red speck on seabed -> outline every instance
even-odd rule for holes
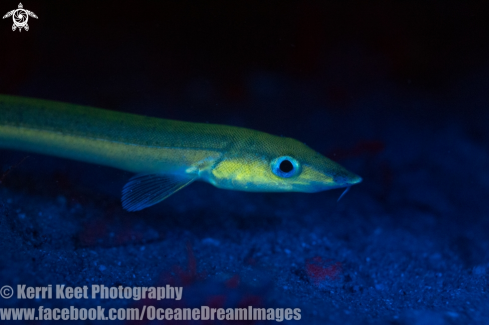
[[[341,262],[336,262],[330,259],[324,259],[320,256],[316,256],[306,261],[306,271],[308,276],[313,284],[318,287],[322,288],[334,286],[338,286],[341,282],[342,278],[342,266]]]
[[[239,275],[234,275],[234,276],[230,278],[230,279],[226,281],[226,286],[229,288],[234,288],[238,287],[239,283],[240,283],[240,279]]]

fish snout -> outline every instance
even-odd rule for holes
[[[338,187],[348,187],[359,183],[362,182],[362,177],[359,176],[355,174],[349,172],[346,174],[334,176],[334,182],[340,186]]]

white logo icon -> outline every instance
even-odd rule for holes
[[[23,27],[27,32],[29,29],[29,27],[27,23],[28,21],[28,17],[30,16],[37,19],[38,17],[31,11],[23,9],[23,5],[19,2],[18,8],[9,12],[3,16],[3,19],[7,18],[11,16],[13,17],[13,21],[14,23],[12,26],[12,30],[14,31],[18,28],[20,33]]]
[[[0,290],[0,296],[5,299],[8,299],[12,297],[14,293],[12,287],[11,287],[7,285],[5,286],[3,286]]]

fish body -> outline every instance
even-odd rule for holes
[[[219,188],[234,190],[272,192],[316,192],[333,188],[348,187],[361,181],[360,177],[348,171],[336,163],[321,155],[299,141],[244,128],[223,125],[185,122],[150,117],[58,102],[19,97],[0,95],[0,148],[5,148],[50,155],[103,165],[129,171],[137,174],[123,189],[123,205],[127,210],[136,211],[156,203],[196,180],[208,182]]]

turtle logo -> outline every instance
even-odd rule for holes
[[[18,8],[9,12],[3,16],[3,19],[7,18],[11,16],[13,17],[13,21],[14,23],[12,26],[12,31],[16,31],[17,27],[20,33],[23,27],[27,32],[29,29],[29,27],[27,23],[28,21],[28,17],[30,16],[37,19],[38,17],[31,11],[23,9],[23,7],[22,3],[19,3]]]

